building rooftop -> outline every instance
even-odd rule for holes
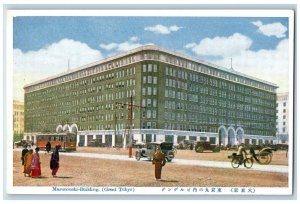
[[[183,59],[188,60],[192,63],[196,63],[207,66],[207,67],[211,68],[235,75],[266,84],[275,88],[279,88],[276,84],[244,74],[240,72],[238,72],[233,69],[231,69],[219,66],[190,56],[163,48],[160,47],[152,44],[147,44],[131,50],[126,52],[121,53],[104,59],[91,63],[81,66],[77,68],[66,71],[38,81],[25,85],[24,88],[25,89],[32,86],[44,83],[45,82],[50,81],[54,79],[69,75],[95,66],[107,63],[112,62],[115,60],[138,53],[142,51],[158,51],[162,53],[164,53]],[[157,60],[160,61],[162,60]]]

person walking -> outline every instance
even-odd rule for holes
[[[161,150],[159,146],[156,149],[156,151],[153,156],[152,164],[156,165],[155,166],[155,176],[156,180],[160,180],[161,178],[162,167],[164,166],[166,162],[165,157],[165,155]]]
[[[25,161],[24,156],[25,158],[26,153],[28,153],[29,149],[28,151],[27,146],[28,148],[27,144],[23,146],[22,154],[21,155],[22,165],[24,165]]]
[[[31,177],[40,177],[41,175],[41,165],[39,153],[38,153],[40,149],[38,146],[36,149],[35,147],[35,155],[34,153],[33,158],[31,164]]]
[[[49,154],[49,153],[51,150],[51,144],[48,140],[48,143],[46,145],[46,150],[48,154]]]
[[[25,154],[24,159],[24,168],[23,172],[25,177],[27,176],[31,176],[31,165],[33,157],[33,150],[31,149]]]
[[[50,168],[52,171],[52,176],[55,177],[56,177],[56,174],[59,168],[59,152],[60,146],[58,145],[56,145],[55,149],[51,156],[50,164]]]

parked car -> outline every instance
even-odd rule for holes
[[[137,150],[135,155],[137,160],[139,161],[142,158],[140,157],[145,157],[152,161],[153,157],[153,155],[155,152],[158,145],[161,149],[161,150],[165,155],[167,161],[170,162],[171,162],[174,157],[173,148],[173,143],[163,142],[150,142],[152,143],[147,143],[145,147],[138,150]]]
[[[201,153],[208,150],[211,151],[216,152],[220,152],[220,147],[218,145],[210,144],[210,142],[206,141],[197,141],[195,145],[195,150],[196,152]]]
[[[190,140],[181,140],[183,141],[179,142],[178,147],[178,149],[188,149],[193,150],[194,148],[194,142],[196,141]]]

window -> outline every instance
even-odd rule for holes
[[[147,106],[150,107],[151,105],[151,99],[147,99]],[[144,100],[144,99],[143,98],[143,100]]]
[[[146,82],[147,78],[146,76],[143,76],[143,84],[146,84],[147,80]]]
[[[156,118],[156,110],[153,110],[152,113],[152,117],[155,118]]]
[[[147,65],[143,65],[143,72],[146,72],[147,70]]]
[[[148,64],[148,72],[152,72],[152,64]]]
[[[146,100],[144,99],[142,99],[142,106],[145,107],[146,105]]]
[[[151,118],[151,110],[147,110],[147,118]]]
[[[283,115],[283,119],[286,119],[286,115]]]
[[[157,84],[157,77],[153,77],[153,84]]]
[[[153,71],[156,72],[157,72],[157,65],[155,63],[153,66]]]
[[[282,129],[283,134],[286,130],[285,126],[283,129],[282,127]]]
[[[156,107],[157,105],[157,100],[155,99],[153,99],[153,107]]]
[[[286,113],[286,109],[283,109],[283,113]]]
[[[148,87],[148,95],[152,95],[152,88],[150,87]]]
[[[142,88],[142,95],[146,95],[146,88]]]
[[[286,102],[285,103],[284,101],[283,106],[286,107]]]
[[[153,87],[153,95],[156,95],[157,93],[157,88],[155,87]]]
[[[148,83],[151,84],[152,82],[152,76],[148,76]]]

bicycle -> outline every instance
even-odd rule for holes
[[[253,166],[253,161],[252,157],[247,157],[248,155],[248,153],[242,161],[243,156],[241,155],[237,155],[236,153],[232,153],[232,155],[227,157],[233,160],[231,160],[231,165],[233,168],[237,168],[241,165],[244,164],[245,167],[249,169]]]

